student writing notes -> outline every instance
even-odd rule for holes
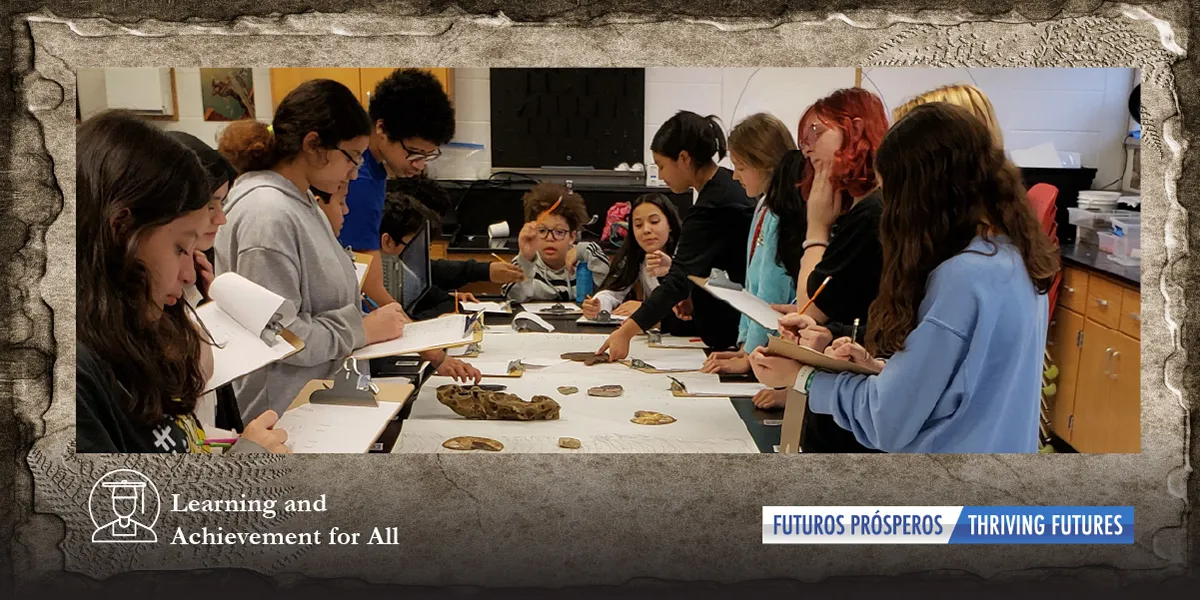
[[[613,262],[613,267],[598,287],[599,291],[582,305],[584,316],[594,320],[602,310],[617,316],[631,316],[641,305],[641,299],[653,292],[659,286],[659,279],[668,272],[681,230],[681,221],[676,208],[665,195],[653,193],[640,196],[632,202],[629,220],[633,239],[625,239]],[[679,336],[683,324],[670,314],[662,327]]]
[[[539,183],[523,196],[526,222],[519,234],[519,252],[512,262],[521,268],[525,276],[522,281],[507,284],[503,288],[504,295],[511,300],[522,302],[534,300],[575,301],[576,264],[585,261],[595,281],[601,281],[607,276],[610,267],[609,260],[599,245],[593,242],[577,242],[581,226],[589,220],[582,197],[559,184]]]
[[[778,207],[799,204],[796,191],[797,173],[804,161],[785,125],[771,114],[759,113],[743,119],[730,133],[729,150],[735,178],[752,198],[760,198],[747,242],[748,264],[744,287],[746,291],[772,305],[791,305],[795,300],[795,281],[780,258],[781,240],[784,234]],[[715,352],[709,356],[702,371],[708,373],[750,373],[750,366],[747,354],[756,348],[767,344],[769,331],[744,313],[740,318],[738,338],[739,351],[733,352]],[[798,221],[786,224],[793,232],[803,224],[802,213],[794,209],[788,216],[802,216]],[[764,388],[755,395],[760,404],[765,396],[784,393]],[[793,196],[785,200],[779,196]]]
[[[885,268],[879,296],[871,307],[866,349],[845,337],[836,341],[825,353],[862,363],[873,360],[872,355],[889,356],[878,376],[810,372],[793,361],[756,352],[751,359],[759,379],[768,386],[793,386],[807,396],[813,412],[829,414],[867,446],[887,451],[970,453],[1036,452],[1042,360],[1046,340],[1047,290],[1059,268],[1057,257],[1027,202],[1019,172],[993,143],[986,126],[962,108],[939,102],[916,107],[892,128],[879,150],[877,163],[886,207],[881,221]]]
[[[227,222],[223,206],[229,190],[237,176],[236,170],[218,151],[194,136],[184,132],[175,131],[167,133],[194,152],[207,173],[207,181],[211,194],[208,209],[210,216],[209,223],[198,239],[194,253],[197,273],[196,283],[187,290],[189,301],[195,301],[208,298],[208,288],[215,277],[213,264],[215,261],[213,247],[218,229]]]
[[[193,411],[212,370],[211,340],[189,319],[190,306],[184,299],[184,289],[196,281],[194,250],[211,223],[211,190],[204,170],[192,151],[149,124],[122,112],[105,112],[86,121],[77,133],[77,201],[78,219],[77,276],[78,298],[77,331],[77,452],[85,453],[208,452],[202,428]],[[232,452],[286,452],[286,432],[270,430],[278,416],[267,412],[248,424]]]
[[[668,272],[638,310],[609,337],[597,353],[607,352],[611,360],[621,360],[627,356],[630,342],[634,336],[660,322],[679,305],[682,312],[694,320],[698,334],[710,348],[727,349],[736,343],[740,313],[720,300],[702,292],[692,295],[694,285],[687,276],[709,277],[713,268],[723,269],[734,282],[742,283],[746,270],[746,245],[754,204],[729,171],[713,162],[714,155],[723,158],[726,152],[725,137],[714,116],[704,117],[688,111],[680,111],[661,126],[652,140],[651,150],[661,178],[675,194],[694,189],[698,191],[697,201],[689,210],[683,224],[681,237]]]
[[[299,311],[295,321],[283,324],[305,343],[303,351],[234,382],[244,421],[268,409],[282,413],[309,380],[325,378],[335,371],[339,360],[363,345],[398,338],[407,317],[396,304],[384,306],[363,318],[356,270],[335,238],[329,220],[322,212],[308,187],[331,191],[346,185],[356,174],[367,144],[371,122],[351,91],[342,84],[328,80],[313,80],[300,85],[283,99],[276,110],[271,130],[256,121],[241,121],[228,125],[218,145],[242,173],[229,195],[226,208],[229,222],[217,232],[217,272],[233,271],[292,302]]]

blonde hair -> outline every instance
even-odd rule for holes
[[[966,109],[985,124],[989,130],[997,147],[1003,148],[1003,135],[994,111],[993,107],[986,94],[975,86],[963,84],[952,84],[928,91],[913,98],[893,110],[893,123],[897,122],[914,108],[922,104],[936,102],[942,102],[958,106]]]
[[[772,173],[787,151],[798,149],[796,143],[785,124],[773,115],[766,113],[758,113],[741,120],[731,131],[729,137],[729,148],[731,152],[736,152],[739,158],[749,168]]]

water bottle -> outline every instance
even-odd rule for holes
[[[588,266],[586,260],[580,260],[576,269],[576,299],[577,303],[582,304],[593,291],[594,285],[593,275]]]

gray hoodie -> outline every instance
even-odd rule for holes
[[[253,171],[240,176],[230,191],[225,206],[228,222],[219,229],[215,242],[216,274],[233,271],[291,301],[299,309],[296,320],[285,326],[306,344],[299,353],[232,382],[244,424],[270,409],[282,415],[302,388],[313,379],[328,378],[336,369],[340,360],[366,343],[356,272],[350,257],[340,246],[314,197],[306,190],[302,193],[287,179],[274,171]]]

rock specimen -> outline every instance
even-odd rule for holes
[[[668,415],[652,411],[639,410],[635,412],[635,416],[631,420],[633,423],[645,425],[663,425],[673,423],[676,419]]]
[[[561,355],[560,359],[576,362],[582,362],[587,366],[591,366],[598,363],[605,363],[609,361],[609,357],[607,353],[597,355],[592,352],[569,352]]]
[[[474,450],[501,451],[504,447],[502,443],[494,439],[472,436],[460,436],[445,441],[442,446],[448,449],[455,450]]]
[[[526,402],[516,395],[500,392],[483,390],[477,387],[468,388],[457,385],[444,385],[437,388],[437,399],[456,413],[469,419],[504,420],[528,421],[533,420],[553,420],[559,418],[560,405],[552,398],[540,395],[534,396],[531,402]]]
[[[573,449],[577,449],[581,447],[581,443],[578,439],[569,437],[560,437],[558,440],[558,446],[562,448]]]
[[[614,384],[612,385],[604,385],[590,388],[587,392],[589,396],[600,397],[617,397],[623,395],[623,386]]]
[[[564,395],[573,395],[579,391],[577,387],[571,386],[561,386],[557,388],[558,392]]]

